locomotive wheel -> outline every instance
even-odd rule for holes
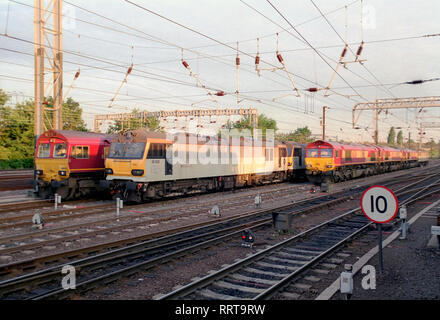
[[[64,186],[57,188],[55,192],[53,193],[56,193],[61,196],[62,200],[68,200],[73,197],[74,193],[72,189],[67,186]]]
[[[38,197],[44,199],[48,199],[51,193],[50,188],[41,188],[41,186],[38,190]]]

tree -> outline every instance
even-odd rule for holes
[[[310,129],[307,126],[298,128],[293,132],[291,132],[287,134],[278,135],[278,139],[280,140],[293,141],[301,143],[305,143],[312,142],[314,138],[311,138],[312,133]]]
[[[88,131],[85,123],[82,119],[82,109],[78,102],[74,101],[70,96],[63,104],[62,113],[63,129],[66,130],[84,131]]]
[[[430,140],[430,141],[423,144],[423,148],[425,149],[429,149],[430,158],[436,158],[440,155],[439,154],[438,146],[433,139],[432,137]]]
[[[274,131],[274,134],[278,129],[276,120],[270,118],[263,114],[258,115],[258,120],[257,129],[261,130],[264,137],[266,136],[266,132],[268,129]],[[244,117],[238,121],[234,122],[228,120],[225,126],[225,128],[230,130],[233,129],[237,129],[240,131],[244,129],[248,129],[249,130],[251,134],[253,134],[253,130],[254,128],[251,122],[249,117]]]
[[[77,102],[70,97],[69,96],[62,106],[62,126],[63,130],[86,131],[88,131],[85,123],[82,119],[82,110],[78,102]],[[47,100],[47,104],[49,108],[53,106],[54,99],[50,96]],[[52,119],[54,113],[50,111],[46,111],[49,119]],[[51,127],[51,124],[44,118],[46,127]]]
[[[0,142],[0,159],[5,160],[25,159],[33,157],[34,146],[34,130],[33,126],[34,122],[33,116],[34,110],[34,105],[32,101],[26,101],[26,103],[18,104],[14,107],[6,106],[4,105],[0,106],[0,117],[2,120],[0,124],[0,133],[1,137]]]
[[[34,152],[34,100],[28,100],[15,106],[7,106],[6,103],[10,98],[0,89],[0,160],[12,160],[33,158]],[[85,123],[81,118],[82,114],[82,110],[77,102],[70,97],[63,103],[62,110],[63,129],[81,131],[86,131]],[[47,100],[49,106],[54,102],[50,96]],[[48,118],[52,116],[49,110]]]
[[[9,101],[10,97],[1,89],[0,90],[0,106],[3,106]]]
[[[393,125],[390,129],[387,140],[387,144],[390,145],[394,145],[395,143],[396,135],[394,126]]]
[[[402,147],[403,145],[403,132],[404,131],[400,130],[397,135],[396,142],[398,146]]]

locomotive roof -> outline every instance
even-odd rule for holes
[[[364,148],[368,147],[373,148],[378,148],[378,146],[372,145],[361,144],[353,143],[346,143],[336,142],[330,141],[318,140],[308,144],[307,148],[308,147],[317,146],[321,145],[325,145],[338,149],[343,149],[352,147],[359,148]]]
[[[412,152],[416,152],[418,151],[407,149],[401,149],[388,146],[383,146],[371,144],[346,143],[335,142],[331,141],[317,140],[306,146],[310,147],[322,145],[327,145],[336,149],[347,149],[351,147],[358,148],[363,148],[361,149],[370,148],[381,149],[384,151],[401,151]]]
[[[79,140],[83,141],[88,140],[88,141],[93,140],[111,140],[112,136],[113,135],[99,133],[89,132],[85,132],[69,130],[53,130],[51,129],[42,134],[39,138],[53,138],[57,137],[63,139],[67,141],[72,141]]]
[[[218,136],[205,136],[199,135],[192,133],[179,132],[169,133],[160,132],[148,131],[144,129],[137,129],[139,130],[128,131],[120,134],[116,136],[112,139],[112,142],[145,142],[149,139],[155,139],[164,140],[168,143],[172,143],[175,136],[183,136],[192,137],[198,139],[197,143],[204,143],[201,140],[209,138],[208,142],[211,139],[215,141],[221,140]],[[279,145],[282,143],[275,140],[274,143],[275,146]],[[252,137],[243,137],[246,139],[252,140]],[[266,139],[262,139],[263,143]]]
[[[293,141],[281,141],[282,144],[283,142],[286,146],[293,147],[305,148],[307,145],[308,144],[303,144]]]

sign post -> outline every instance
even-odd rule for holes
[[[376,223],[378,230],[379,265],[379,271],[382,275],[383,267],[382,238],[382,224],[389,222],[395,218],[399,209],[398,200],[394,193],[389,189],[383,186],[372,186],[364,192],[361,198],[361,207],[363,212],[368,219]]]

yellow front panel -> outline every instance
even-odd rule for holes
[[[314,171],[322,171],[320,172],[330,171],[334,170],[335,167],[333,158],[305,158],[306,168],[307,170]]]
[[[107,159],[105,163],[106,163],[106,168],[111,168],[113,171],[113,175],[118,176],[132,176],[132,173],[131,173],[133,169],[140,169],[145,170],[145,160],[141,159],[136,160],[116,159]]]
[[[44,181],[49,182],[53,180],[57,181],[61,181],[67,179],[70,175],[70,171],[68,161],[68,159],[45,159],[37,158],[35,161],[36,170],[42,170],[43,174],[38,176],[38,178]],[[66,176],[60,176],[58,171],[66,171]]]

